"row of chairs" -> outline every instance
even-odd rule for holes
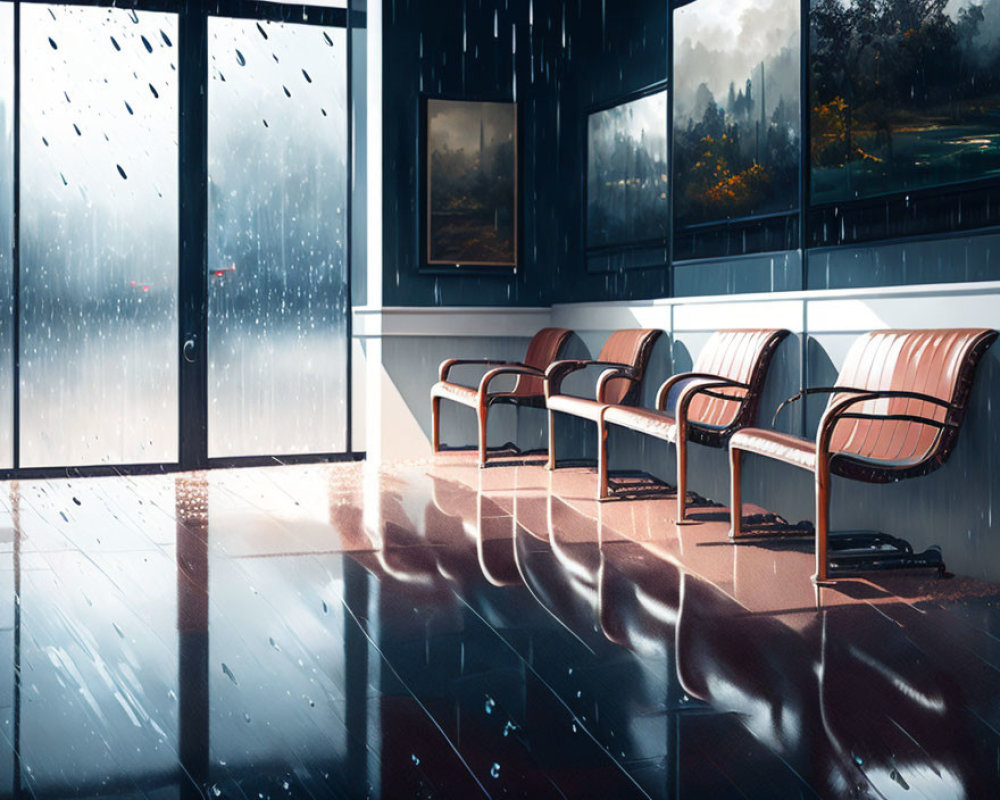
[[[787,331],[772,329],[719,330],[712,334],[689,371],[671,376],[659,389],[653,409],[638,405],[640,388],[659,329],[622,329],[611,334],[596,360],[558,360],[558,353],[572,332],[548,327],[532,338],[524,363],[460,359],[445,360],[431,392],[433,449],[440,451],[440,400],[448,399],[476,409],[479,423],[479,465],[487,464],[486,427],[489,409],[498,402],[549,409],[548,468],[556,468],[555,413],[564,413],[595,422],[598,434],[599,500],[610,497],[613,490],[608,477],[607,439],[609,426],[620,426],[674,444],[677,462],[677,519],[687,516],[687,451],[689,442],[730,450],[732,538],[743,536],[741,479],[742,455],[750,452],[813,472],[815,479],[816,574],[812,577],[819,583],[828,581],[830,482],[833,475],[871,483],[886,483],[927,474],[943,464],[955,445],[978,362],[999,334],[990,329],[888,330],[867,333],[854,341],[834,386],[807,387],[782,403],[775,413],[811,394],[826,394],[829,398],[814,440],[794,435],[755,425],[768,367]],[[566,376],[585,369],[599,369],[592,396],[582,397],[562,392]],[[450,381],[450,370],[465,363],[490,367],[475,389]],[[510,391],[497,392],[490,387],[503,374],[518,378]]]

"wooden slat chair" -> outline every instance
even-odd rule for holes
[[[744,452],[767,456],[815,473],[816,583],[828,581],[827,549],[831,474],[871,483],[886,483],[927,474],[941,466],[954,448],[967,405],[977,363],[999,334],[989,329],[948,329],[944,330],[884,330],[862,336],[852,345],[834,387],[809,387],[785,401],[778,410],[808,394],[823,393],[831,395],[814,440],[760,428],[744,428],[730,438],[732,538],[743,535],[741,513],[741,457]]]
[[[545,390],[549,421],[549,444],[548,469],[556,468],[555,443],[555,413],[560,412],[597,422],[604,406],[610,404],[635,405],[638,401],[641,384],[654,344],[663,331],[657,329],[624,329],[613,332],[603,346],[597,360],[569,360],[557,361],[550,365],[546,373]],[[562,394],[562,383],[567,376],[574,372],[595,367],[603,368],[601,374],[597,377],[593,399]]]
[[[439,379],[431,388],[432,444],[434,453],[440,451],[440,400],[447,399],[475,409],[478,421],[478,462],[480,467],[485,466],[487,458],[487,419],[490,406],[501,404],[541,408],[545,407],[544,371],[555,360],[572,331],[561,328],[544,328],[537,332],[529,344],[524,362],[510,362],[486,359],[448,359],[440,364]],[[477,388],[468,387],[449,380],[450,372],[455,366],[476,365],[490,368],[481,378]],[[490,386],[495,379],[509,375],[517,375],[514,387],[508,392],[491,391]]]
[[[607,464],[607,425],[617,425],[675,444],[677,464],[677,520],[685,519],[687,483],[687,442],[692,441],[715,448],[724,448],[735,431],[755,421],[768,367],[774,353],[789,331],[773,329],[716,330],[710,337],[696,359],[692,371],[671,376],[658,390],[655,409],[608,404],[598,416],[599,446],[599,499],[607,499],[610,494]],[[680,389],[673,413],[665,410],[670,391]]]

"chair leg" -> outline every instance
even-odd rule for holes
[[[815,531],[816,535],[816,572],[813,577],[813,581],[819,584],[828,582],[827,554],[829,528],[830,494],[830,477],[829,466],[821,459],[817,466],[815,475],[816,509]]]
[[[730,459],[731,477],[730,496],[731,524],[730,537],[736,539],[742,534],[742,514],[741,481],[742,451],[736,448],[730,447]]]
[[[546,466],[550,471],[556,468],[555,445],[555,412],[550,410],[548,413],[548,458]]]
[[[486,403],[481,401],[477,409],[478,427],[478,463],[480,468],[484,467],[486,463],[487,453],[487,417],[489,408]]]
[[[440,397],[431,397],[431,403],[432,425],[432,451],[436,453],[440,451]]]
[[[602,419],[598,424],[598,471],[599,483],[598,500],[606,500],[610,496],[608,481],[608,448],[607,444],[608,436],[608,428]]]
[[[687,491],[686,487],[687,481],[686,471],[687,461],[686,454],[687,446],[686,437],[677,437],[675,444],[677,464],[677,482],[676,486],[677,496],[677,521],[683,521],[686,517],[686,497]]]

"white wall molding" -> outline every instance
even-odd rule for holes
[[[517,337],[530,338],[537,330],[550,324],[551,309],[539,307],[357,307],[353,310],[354,318],[353,334],[357,338],[390,337],[435,337],[439,338],[470,337],[504,338]]]
[[[661,328],[669,333],[706,332],[725,327],[783,327],[793,331],[856,333],[891,327],[930,327],[997,326],[1000,322],[1000,281],[986,282],[748,294],[560,304],[548,307],[388,307],[366,306],[353,308],[355,338],[398,337],[476,337],[493,338],[530,337],[537,329],[550,325],[566,326],[582,334],[632,327]]]

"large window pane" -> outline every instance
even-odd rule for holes
[[[828,203],[1000,175],[1000,126],[997,119],[997,97],[1000,92],[1000,2],[996,0],[951,0],[947,2],[871,3],[858,0],[812,0],[810,52],[812,201]]]
[[[209,19],[210,84],[209,89],[209,276],[208,452],[211,457],[341,451],[346,448],[346,251],[347,163],[346,40],[345,30],[228,19]]]
[[[21,465],[26,466],[175,461],[177,456],[177,255],[178,249],[176,16],[112,9],[22,4],[22,71],[21,376]]]
[[[699,0],[676,10],[673,19],[674,61],[674,205],[677,222],[682,226],[791,210],[798,207],[800,116],[800,0]]]
[[[13,183],[13,3],[0,3],[0,469],[13,466],[12,441],[12,411],[13,397],[12,374],[13,369],[12,300]]]

